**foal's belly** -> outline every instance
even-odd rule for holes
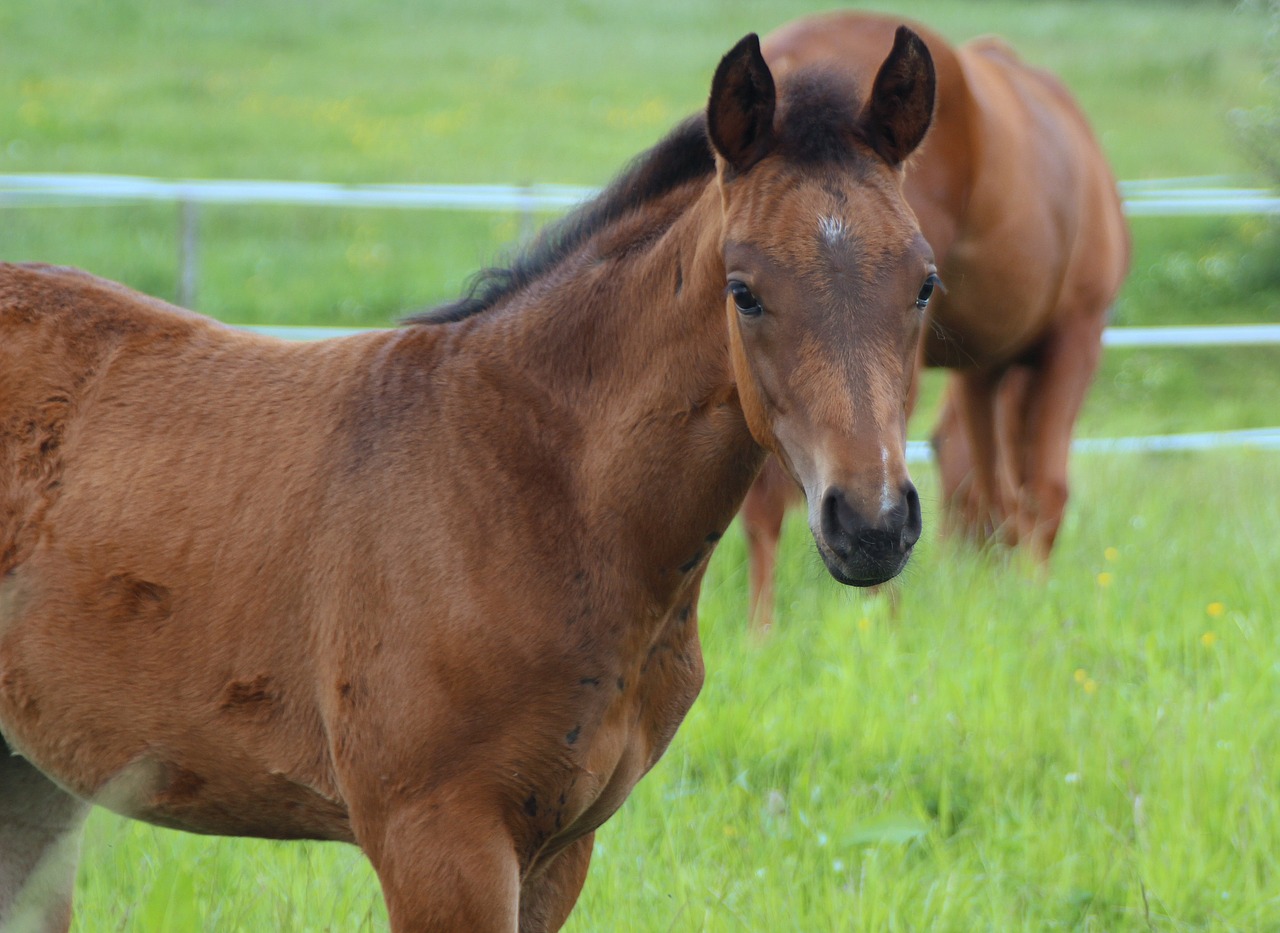
[[[218,693],[207,684],[211,666],[202,667],[181,641],[120,626],[106,632],[98,619],[85,618],[64,602],[37,599],[40,576],[30,564],[0,579],[0,730],[9,746],[67,790],[122,814],[168,827],[203,833],[290,838],[351,839],[346,809],[327,776],[322,732],[302,706],[289,703],[283,690],[269,681],[233,681]]]

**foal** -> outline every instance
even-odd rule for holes
[[[0,758],[0,923],[39,920],[45,930],[67,926],[80,825],[91,800],[138,819],[195,832],[358,843],[377,870],[394,930],[536,931],[560,928],[584,884],[594,834],[666,748],[704,680],[695,609],[708,558],[770,450],[809,493],[811,529],[832,575],[844,583],[878,584],[901,571],[920,532],[920,508],[904,462],[905,407],[932,256],[901,193],[901,165],[927,131],[933,100],[933,64],[921,41],[901,30],[863,106],[842,77],[806,71],[777,89],[754,36],[743,39],[717,67],[705,116],[688,120],[507,269],[489,272],[470,296],[391,331],[299,345],[248,335],[72,269],[0,266],[0,733],[9,753]]]
[[[954,49],[939,35],[913,24],[930,48],[937,67],[937,109],[927,141],[909,165],[904,190],[936,255],[944,288],[932,299],[920,349],[921,365],[948,367],[949,381],[933,442],[939,465],[946,527],[981,541],[994,537],[1027,547],[1039,561],[1048,561],[1067,500],[1067,463],[1072,430],[1098,362],[1105,319],[1128,270],[1130,243],[1115,180],[1081,110],[1058,78],[1023,63],[1006,44],[995,38],[976,39]],[[872,75],[901,20],[854,10],[799,19],[772,33],[764,42],[766,58],[778,72],[817,65],[844,69],[861,81]],[[795,487],[770,463],[744,504],[744,525],[751,543],[752,619],[766,629],[772,617],[772,577],[783,513]]]

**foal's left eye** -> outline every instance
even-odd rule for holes
[[[921,311],[925,310],[935,289],[940,283],[939,277],[935,274],[931,273],[925,281],[918,295],[916,302],[917,309]]]
[[[743,315],[754,316],[762,313],[763,309],[759,301],[748,287],[741,281],[734,280],[729,282],[728,289],[733,298],[737,310]]]

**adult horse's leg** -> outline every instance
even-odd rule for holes
[[[1056,328],[1045,344],[1041,365],[1034,373],[1027,390],[1025,448],[1022,452],[1024,482],[1018,499],[1017,522],[1019,537],[1031,547],[1033,555],[1042,562],[1047,561],[1059,530],[1068,497],[1068,463],[1072,431],[1100,358],[1103,319],[1069,318]]]
[[[1014,547],[1020,543],[1021,537],[1016,517],[1022,490],[1027,486],[1025,453],[1028,443],[1027,432],[1030,402],[1035,372],[1029,365],[1014,365],[1007,369],[1000,380],[995,401],[997,489],[1002,512],[1005,518],[1002,534],[1006,543]]]
[[[593,849],[594,833],[589,833],[572,843],[536,875],[525,879],[521,890],[519,924],[520,933],[551,933],[562,927],[578,898],[585,881]]]
[[[986,542],[999,531],[1006,517],[1000,497],[995,419],[995,408],[1000,374],[984,370],[955,372],[949,381],[959,420],[963,426],[970,453],[972,488],[962,502],[962,523],[968,534],[980,542]]]
[[[512,839],[495,812],[472,807],[462,791],[437,793],[433,799],[386,803],[363,813],[353,807],[351,815],[358,841],[378,873],[393,933],[446,933],[463,930],[478,933],[517,933],[520,890],[519,869]]]
[[[743,526],[748,541],[750,587],[749,618],[755,631],[762,634],[771,628],[773,620],[776,557],[784,516],[789,500],[795,497],[796,491],[792,481],[774,457],[770,457],[748,492],[741,511]]]
[[[58,787],[25,759],[13,754],[0,738],[0,930],[27,933],[63,933],[70,925],[73,892],[82,828],[91,806]]]
[[[938,420],[931,435],[930,441],[938,473],[941,493],[942,515],[941,529],[944,535],[949,536],[966,531],[963,517],[969,510],[968,498],[972,490],[972,461],[967,435],[954,398],[954,390],[949,386],[944,395]]]

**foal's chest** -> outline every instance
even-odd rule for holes
[[[697,696],[703,683],[704,667],[697,632],[695,611],[691,602],[670,613],[654,638],[637,652],[628,652],[617,673],[608,680],[603,677],[582,678],[596,695],[581,708],[582,717],[563,738],[571,745],[571,766],[566,777],[547,788],[544,798],[551,802],[548,825],[539,818],[540,800],[526,801],[533,824],[537,836],[567,842],[597,828],[619,808],[639,780],[661,757]]]

